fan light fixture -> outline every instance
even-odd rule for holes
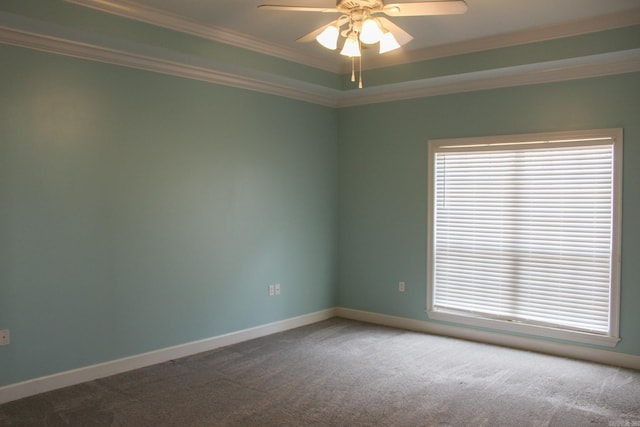
[[[382,35],[382,31],[374,18],[368,18],[363,22],[362,26],[362,30],[359,37],[361,42],[367,44],[374,44],[379,42]]]
[[[448,15],[465,13],[468,7],[464,0],[434,0],[401,2],[385,5],[384,0],[336,0],[336,8],[297,6],[273,5],[263,5],[257,6],[263,10],[300,12],[341,13],[339,18],[297,39],[300,42],[309,42],[315,40],[324,47],[331,50],[337,50],[339,37],[345,38],[340,54],[351,58],[352,66],[351,81],[355,81],[355,58],[358,58],[359,72],[359,87],[362,87],[362,44],[369,45],[379,44],[379,54],[383,54],[397,49],[413,39],[411,35],[386,18],[377,15],[384,14],[391,17],[408,16]]]
[[[324,47],[331,50],[336,50],[337,46],[337,42],[339,37],[339,30],[337,26],[333,25],[329,25],[316,37],[316,41]]]
[[[360,43],[359,42],[356,33],[352,32],[346,40],[340,53],[342,55],[350,57],[361,57]]]
[[[388,32],[384,32],[380,38],[379,53],[382,54],[396,49],[400,47],[400,45],[396,39],[391,32],[387,31]]]

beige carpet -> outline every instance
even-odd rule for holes
[[[393,426],[640,426],[640,372],[510,349],[382,327],[336,318],[305,327],[178,360],[0,405],[0,426]]]

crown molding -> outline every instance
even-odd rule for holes
[[[107,38],[90,35],[83,31],[66,29],[55,25],[38,22],[27,18],[0,12],[0,43],[33,49],[78,58],[151,71],[181,77],[271,94],[331,107],[335,107],[339,91],[322,86],[283,77],[268,73],[225,64],[217,61],[174,52],[163,49],[122,42]]]
[[[335,108],[347,107],[464,92],[579,79],[640,71],[640,49],[635,49],[574,58],[437,77],[352,90],[340,90],[256,70],[230,65],[222,62],[154,47],[126,42],[76,29],[72,29],[11,14],[0,12],[0,43],[84,59],[150,71],[270,94]]]
[[[464,41],[435,46],[413,51],[402,51],[394,55],[378,56],[367,60],[367,69],[381,68],[438,58],[539,42],[625,27],[640,24],[640,7],[629,10],[557,24],[543,26]],[[345,73],[349,71],[348,66],[344,64],[331,64],[314,56],[302,54],[298,51],[225,28],[206,25],[166,11],[129,0],[65,0],[65,1],[123,17],[144,22],[268,55],[336,73]]]
[[[338,108],[449,94],[535,84],[548,83],[636,72],[640,72],[640,48],[623,51],[517,66],[411,81],[355,90],[349,90],[346,94],[341,92],[341,97],[337,104]]]
[[[309,66],[331,72],[338,73],[342,71],[342,65],[329,63],[314,56],[302,54],[298,51],[226,28],[208,25],[156,8],[128,0],[66,0],[64,1],[130,19],[147,23],[172,30],[200,37],[244,49]]]
[[[552,25],[536,27],[528,29],[479,38],[471,40],[445,44],[412,51],[399,51],[396,57],[386,57],[378,56],[367,60],[367,69],[381,68],[445,57],[472,53],[494,49],[503,48],[581,35],[596,32],[617,29],[640,24],[640,7],[629,10]],[[349,70],[343,69],[343,73]]]

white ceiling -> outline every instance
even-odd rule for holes
[[[412,17],[395,17],[391,20],[414,36],[414,40],[403,47],[404,55],[429,48],[537,28],[573,22],[633,9],[637,17],[640,6],[640,0],[466,0],[469,8],[465,15]],[[110,0],[114,3],[136,4],[170,13],[200,23],[217,30],[228,29],[232,34],[242,35],[281,47],[304,56],[327,62],[335,68],[346,60],[336,52],[327,50],[316,43],[296,43],[297,38],[333,20],[337,15],[320,13],[259,10],[257,6],[261,4],[273,4],[330,7],[336,6],[334,0],[114,0]]]

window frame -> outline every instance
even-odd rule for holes
[[[492,329],[504,332],[523,334],[539,337],[550,338],[602,346],[613,347],[619,342],[621,240],[622,210],[622,173],[623,129],[618,128],[575,131],[567,131],[445,139],[433,139],[428,141],[428,157],[427,169],[428,173],[427,240],[427,311],[429,319],[454,323],[475,327]],[[434,265],[435,243],[434,238],[435,156],[441,146],[507,144],[521,142],[581,140],[604,137],[613,139],[613,152],[612,237],[610,267],[611,271],[609,310],[609,330],[607,335],[596,333],[577,331],[555,327],[522,323],[517,321],[504,320],[466,313],[461,313],[434,309],[434,286],[435,274]]]

